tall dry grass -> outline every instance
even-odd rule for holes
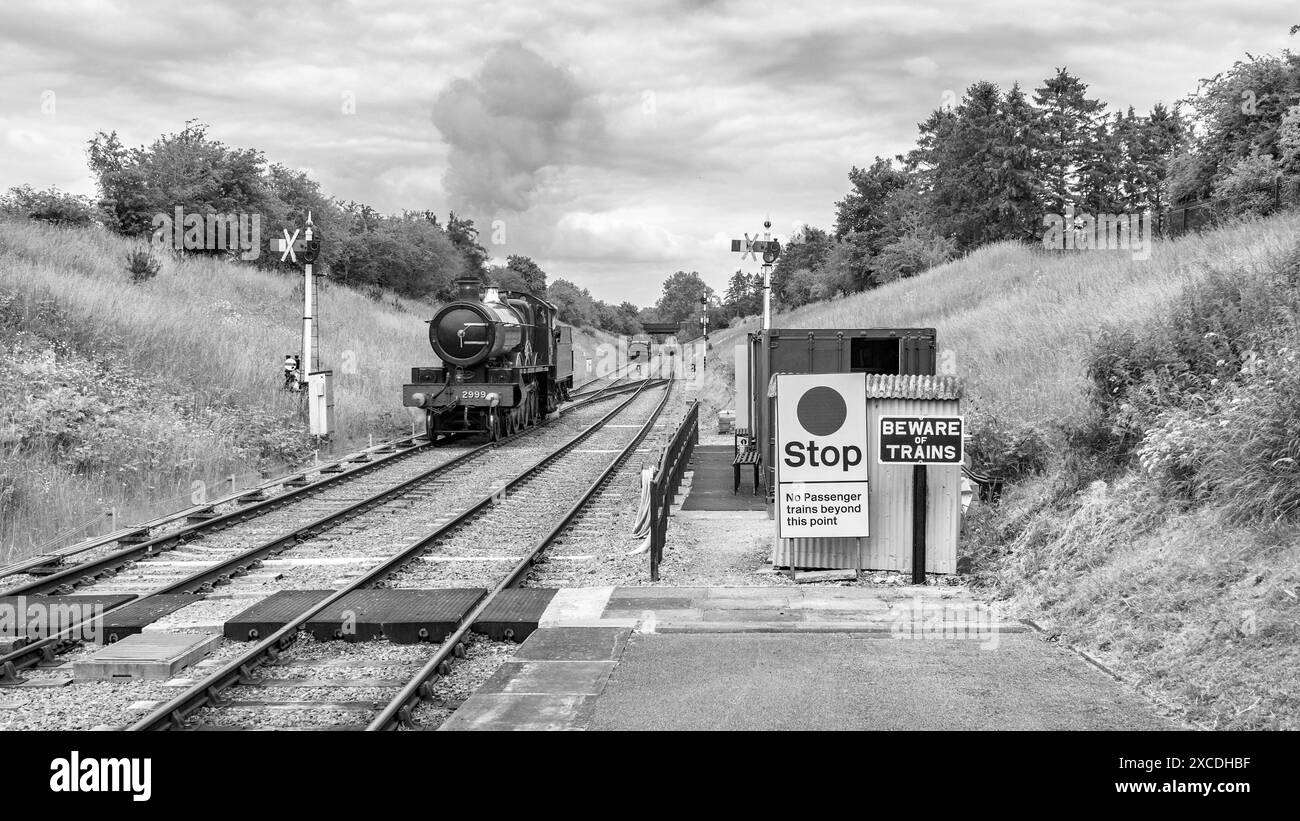
[[[387,294],[379,301],[322,279],[318,305],[321,366],[333,369],[336,427],[333,443],[318,443],[305,435],[306,415],[301,395],[281,390],[283,355],[300,350],[303,288],[301,275],[277,274],[218,259],[163,257],[157,277],[132,285],[125,257],[140,246],[97,228],[71,229],[19,221],[0,221],[0,291],[19,330],[14,349],[0,354],[0,396],[7,401],[0,414],[0,560],[18,558],[54,536],[78,527],[80,534],[106,531],[110,521],[103,511],[117,508],[120,523],[136,521],[189,505],[198,488],[213,495],[314,458],[312,450],[341,451],[412,430],[412,419],[401,403],[401,387],[413,366],[436,364],[425,324],[436,306]],[[88,395],[93,406],[62,423],[111,427],[78,448],[15,443],[23,432]],[[578,361],[592,355],[602,338],[575,331]]]
[[[1290,247],[1300,223],[1300,215],[1289,214],[1237,223],[1209,232],[1155,243],[1148,260],[1138,260],[1128,251],[1053,252],[1006,242],[984,247],[961,259],[871,291],[812,304],[773,316],[773,326],[780,328],[936,327],[940,351],[952,351],[957,374],[966,380],[971,403],[1003,417],[1036,427],[1067,414],[1079,403],[1087,352],[1106,323],[1143,323],[1186,286],[1211,268],[1267,266],[1276,254]],[[760,324],[756,317],[712,335],[714,354],[725,371],[733,356],[733,347]]]

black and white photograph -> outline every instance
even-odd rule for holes
[[[326,802],[351,800],[385,779],[465,778],[483,799],[519,778],[584,761],[660,797],[717,763],[763,793],[851,790],[923,796],[1001,771],[1028,807],[1031,791],[1118,807],[1193,798],[1218,811],[1286,792],[1281,732],[1300,730],[1300,8],[1282,0],[1103,2],[654,0],[650,2],[13,0],[0,6],[0,732],[17,767],[6,783],[48,806],[186,809],[217,783],[213,801],[244,802],[231,766]]]

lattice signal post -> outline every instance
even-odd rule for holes
[[[770,285],[772,266],[779,257],[781,249],[779,242],[771,239],[770,229],[771,225],[770,220],[764,220],[763,239],[759,240],[756,234],[752,240],[746,232],[743,240],[731,240],[731,251],[742,253],[742,262],[747,256],[757,260],[761,253],[762,263],[764,299],[763,329],[770,329]]]

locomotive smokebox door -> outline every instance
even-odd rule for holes
[[[310,433],[319,436],[327,436],[332,434],[334,427],[334,406],[332,386],[332,370],[311,372],[307,377]]]

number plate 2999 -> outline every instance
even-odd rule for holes
[[[488,397],[488,390],[464,390],[460,392],[460,398],[463,400],[471,400],[475,399],[486,400]]]

